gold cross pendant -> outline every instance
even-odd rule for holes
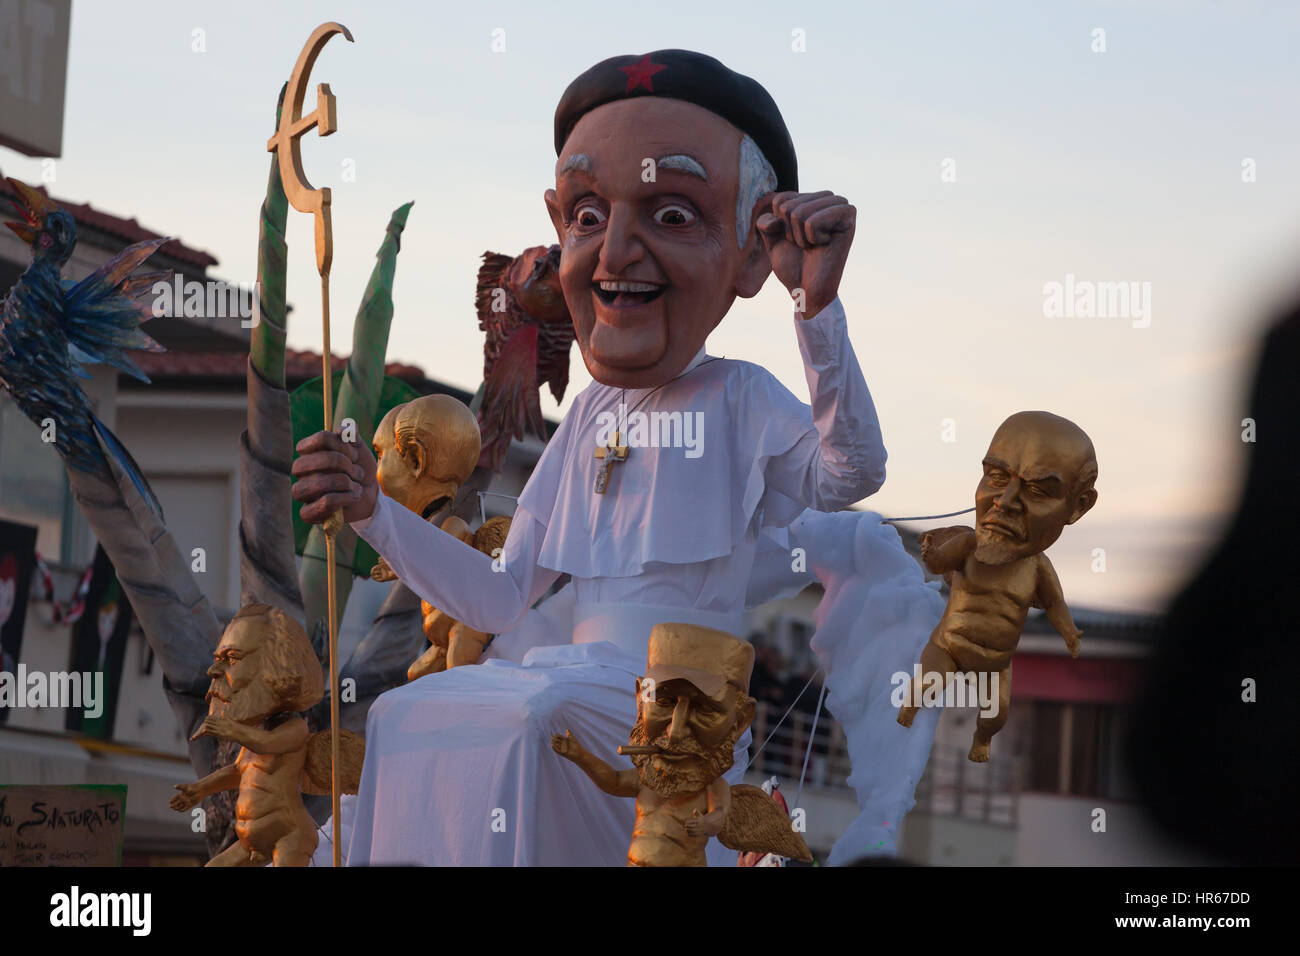
[[[594,453],[594,457],[603,462],[598,471],[595,480],[594,491],[598,494],[604,494],[607,489],[610,471],[613,464],[626,460],[629,452],[628,446],[619,444],[621,437],[621,433],[615,430],[609,446],[597,446]]]

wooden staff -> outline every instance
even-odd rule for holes
[[[290,78],[278,130],[268,141],[267,150],[276,153],[284,192],[293,209],[314,215],[316,259],[321,282],[323,344],[322,342],[324,429],[334,429],[330,332],[329,276],[333,255],[330,188],[313,189],[306,178],[301,155],[301,137],[315,126],[320,136],[328,136],[337,130],[336,101],[327,84],[318,84],[316,109],[306,117],[302,115],[307,83],[315,61],[329,39],[340,32],[350,43],[354,39],[345,26],[329,21],[316,28],[304,45]],[[341,512],[334,512],[325,522],[328,601],[328,632],[331,735],[331,779],[333,866],[341,866],[340,829],[340,728],[338,679],[335,538],[343,523]]]

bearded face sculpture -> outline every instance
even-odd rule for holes
[[[646,675],[637,682],[638,712],[627,749],[643,785],[666,797],[701,790],[728,771],[733,764],[735,745],[754,718],[756,703],[746,692],[754,658],[752,646],[727,634],[711,639],[711,631],[686,625],[658,625],[651,634]]]
[[[192,738],[209,737],[239,745],[235,760],[196,781],[179,784],[169,806],[177,812],[188,812],[205,798],[222,791],[237,790],[235,825],[237,840],[210,860],[207,866],[308,865],[317,844],[317,825],[303,805],[301,793],[330,793],[334,731],[311,732],[306,720],[298,713],[315,705],[325,693],[322,669],[303,627],[281,609],[265,604],[249,604],[240,610],[227,628],[215,652],[208,697],[210,712]],[[357,793],[364,756],[364,739],[346,730],[338,730],[339,785],[342,793]]]
[[[238,613],[227,628],[214,654],[214,662],[206,673],[212,680],[207,695],[210,716],[229,718],[240,723],[257,723],[277,713],[304,711],[316,704],[324,694],[323,674],[310,641],[300,625],[281,610],[264,605],[248,605]]]
[[[754,719],[756,701],[747,694],[754,656],[752,645],[724,632],[685,623],[660,623],[650,633],[646,675],[638,681],[638,715],[629,746],[619,748],[619,754],[630,757],[635,767],[620,771],[587,751],[570,732],[552,737],[552,750],[575,764],[607,794],[636,798],[636,821],[628,853],[629,866],[704,866],[709,837],[716,836],[723,845],[742,852],[773,853],[810,862],[813,857],[779,804],[758,788],[745,785],[730,786],[723,775],[732,767],[735,744]]]

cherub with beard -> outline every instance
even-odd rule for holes
[[[1007,722],[1010,701],[1011,663],[1030,606],[1045,609],[1048,621],[1062,636],[1073,658],[1078,656],[1082,632],[1075,626],[1055,571],[1044,551],[1058,539],[1064,526],[1080,519],[1096,502],[1097,461],[1091,440],[1074,422],[1043,411],[1025,411],[1010,416],[995,432],[983,462],[984,473],[976,492],[976,529],[955,527],[932,530],[921,537],[922,560],[931,573],[944,574],[950,586],[949,604],[920,656],[921,674],[911,683],[910,696],[899,710],[898,723],[909,728],[921,703],[923,684],[958,672],[995,674],[998,699],[995,713],[978,718],[969,760],[979,763],[989,761],[991,739]]]
[[[316,704],[325,693],[322,670],[302,625],[281,610],[266,604],[250,604],[239,610],[224,633],[207,674],[212,680],[207,697],[211,711],[194,738],[212,736],[242,745],[235,762],[194,783],[175,785],[180,793],[169,802],[172,809],[183,813],[214,793],[237,788],[236,842],[209,861],[207,866],[246,866],[251,865],[306,866],[317,846],[317,826],[303,805],[301,794],[330,792],[330,732],[311,733],[300,713]],[[343,792],[357,792],[365,741],[345,730],[340,741]]]
[[[635,768],[620,771],[585,750],[571,733],[552,735],[552,750],[579,766],[607,794],[636,798],[636,821],[627,858],[628,866],[705,866],[707,840],[715,835],[725,847],[744,852],[772,852],[810,862],[811,853],[780,807],[759,788],[744,785],[730,786],[723,776],[732,766],[735,744],[753,720],[756,702],[747,692],[755,654],[751,645],[724,632],[684,623],[664,623],[651,629],[646,674],[637,681],[638,713],[628,746],[618,750],[631,758]]]

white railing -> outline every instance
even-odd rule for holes
[[[776,775],[792,796],[797,788],[806,754],[808,758],[804,787],[852,794],[847,782],[851,767],[843,729],[824,709],[817,721],[816,737],[809,755],[809,741],[814,715],[797,709],[776,726],[786,708],[759,701],[752,729],[751,771],[766,777]],[[986,765],[969,762],[966,750],[936,743],[917,789],[915,811],[1015,827],[1025,758],[1019,755],[1001,755]],[[771,733],[771,738],[756,757],[752,755]],[[814,701],[816,688],[807,691]]]

